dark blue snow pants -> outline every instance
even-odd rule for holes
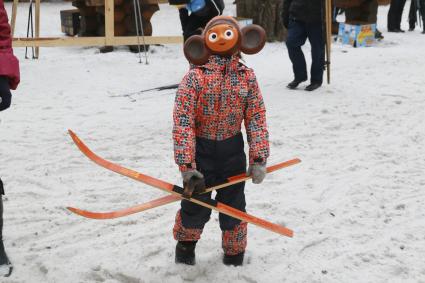
[[[240,132],[238,135],[222,141],[215,141],[202,138],[197,138],[196,143],[196,158],[197,170],[204,175],[206,186],[209,187],[223,183],[229,177],[246,172],[246,156],[244,150],[244,143],[242,134]],[[186,200],[182,200],[180,213],[183,226],[187,228],[203,229],[204,225],[208,222],[212,210]],[[245,212],[246,201],[245,200],[244,190],[245,182],[217,190],[216,200],[230,206]],[[220,229],[224,231],[232,229],[242,221],[223,214],[219,214]],[[201,195],[200,199],[207,199],[211,198],[211,193]]]
[[[303,46],[308,38],[311,46],[312,65],[311,66],[311,83],[322,83],[325,61],[325,47],[322,29],[322,22],[312,23],[307,23],[298,21],[291,19],[288,26],[288,35],[286,43],[290,59],[293,65],[294,79],[300,81],[307,80],[307,70],[306,61],[301,46]]]

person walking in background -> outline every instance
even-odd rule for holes
[[[223,11],[225,6],[223,0],[170,0],[170,4],[176,5],[179,10],[180,21],[182,26],[184,41],[185,41],[191,36],[196,34],[200,35],[202,32],[202,30],[211,19],[216,16],[221,15]]]
[[[283,22],[288,31],[288,36],[286,42],[289,56],[293,66],[294,80],[286,86],[290,89],[295,89],[301,83],[308,79],[306,61],[303,52],[301,48],[305,43],[308,37],[311,47],[311,53],[312,59],[310,83],[304,90],[312,91],[318,88],[322,85],[325,60],[324,22],[323,17],[324,6],[322,0],[285,0],[282,12]]]
[[[0,112],[10,107],[12,97],[9,89],[16,89],[20,80],[19,67],[19,63],[17,59],[13,54],[11,42],[11,31],[8,22],[8,18],[4,6],[3,0],[0,0]],[[11,264],[5,251],[2,235],[3,229],[3,207],[2,196],[4,193],[3,183],[0,178],[0,276],[9,276],[12,270]]]
[[[420,18],[418,21],[418,17],[417,12],[420,16],[422,21],[422,26],[423,30],[422,33],[425,34],[425,0],[411,0],[411,4],[409,14],[409,31],[413,31],[415,29],[416,23],[420,22]]]
[[[402,15],[406,0],[391,0],[391,2],[388,14],[388,19],[387,24],[388,32],[395,32],[400,33],[398,32],[403,32],[405,31],[401,29],[401,23]]]

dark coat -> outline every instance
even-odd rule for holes
[[[292,19],[298,21],[309,23],[321,22],[323,21],[323,17],[324,5],[323,7],[324,0],[284,0],[282,15],[284,24],[287,28],[287,24],[291,18]]]

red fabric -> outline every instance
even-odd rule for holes
[[[9,80],[9,84],[11,89],[16,89],[20,81],[19,64],[18,60],[13,54],[11,42],[11,32],[10,27],[8,23],[8,18],[4,6],[3,0],[0,0],[0,76],[6,76]]]
[[[222,232],[222,246],[223,250],[226,255],[235,255],[245,251],[247,244],[247,223],[242,221],[239,225],[235,226],[233,230],[227,230]]]
[[[230,58],[215,55],[210,57],[208,64],[194,67],[188,72],[179,86],[176,97],[173,117],[174,121],[173,133],[175,160],[181,170],[185,170],[184,164],[195,164],[196,137],[200,137],[218,141],[230,138],[241,132],[241,127],[243,120],[245,125],[249,147],[249,159],[251,164],[257,159],[262,159],[264,163],[269,155],[269,147],[265,105],[253,70],[240,63],[237,55]]]
[[[174,239],[178,241],[196,241],[200,239],[203,230],[201,229],[193,229],[185,228],[182,223],[180,212],[180,209],[177,213],[175,220],[175,224],[173,230]]]

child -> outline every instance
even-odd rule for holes
[[[253,25],[240,29],[238,23],[231,17],[219,16],[212,19],[207,25],[202,35],[194,35],[186,41],[184,49],[187,59],[196,66],[190,69],[179,86],[175,100],[173,133],[175,160],[181,172],[187,197],[194,191],[201,192],[205,188],[224,182],[228,177],[246,172],[246,158],[241,126],[243,120],[245,125],[249,147],[249,164],[248,175],[252,175],[253,182],[257,184],[262,182],[266,173],[266,162],[269,155],[269,147],[265,105],[253,71],[239,62],[241,51],[248,54],[258,53],[265,45],[265,32],[261,27]],[[176,217],[173,233],[177,242],[175,259],[176,263],[195,265],[195,246],[200,237],[205,224],[210,218],[211,210],[184,199]],[[247,241],[247,223],[220,213],[219,220],[222,233],[223,262],[227,265],[242,265]],[[217,191],[216,200],[245,212],[244,182]],[[199,195],[207,199],[211,198],[211,193]]]

